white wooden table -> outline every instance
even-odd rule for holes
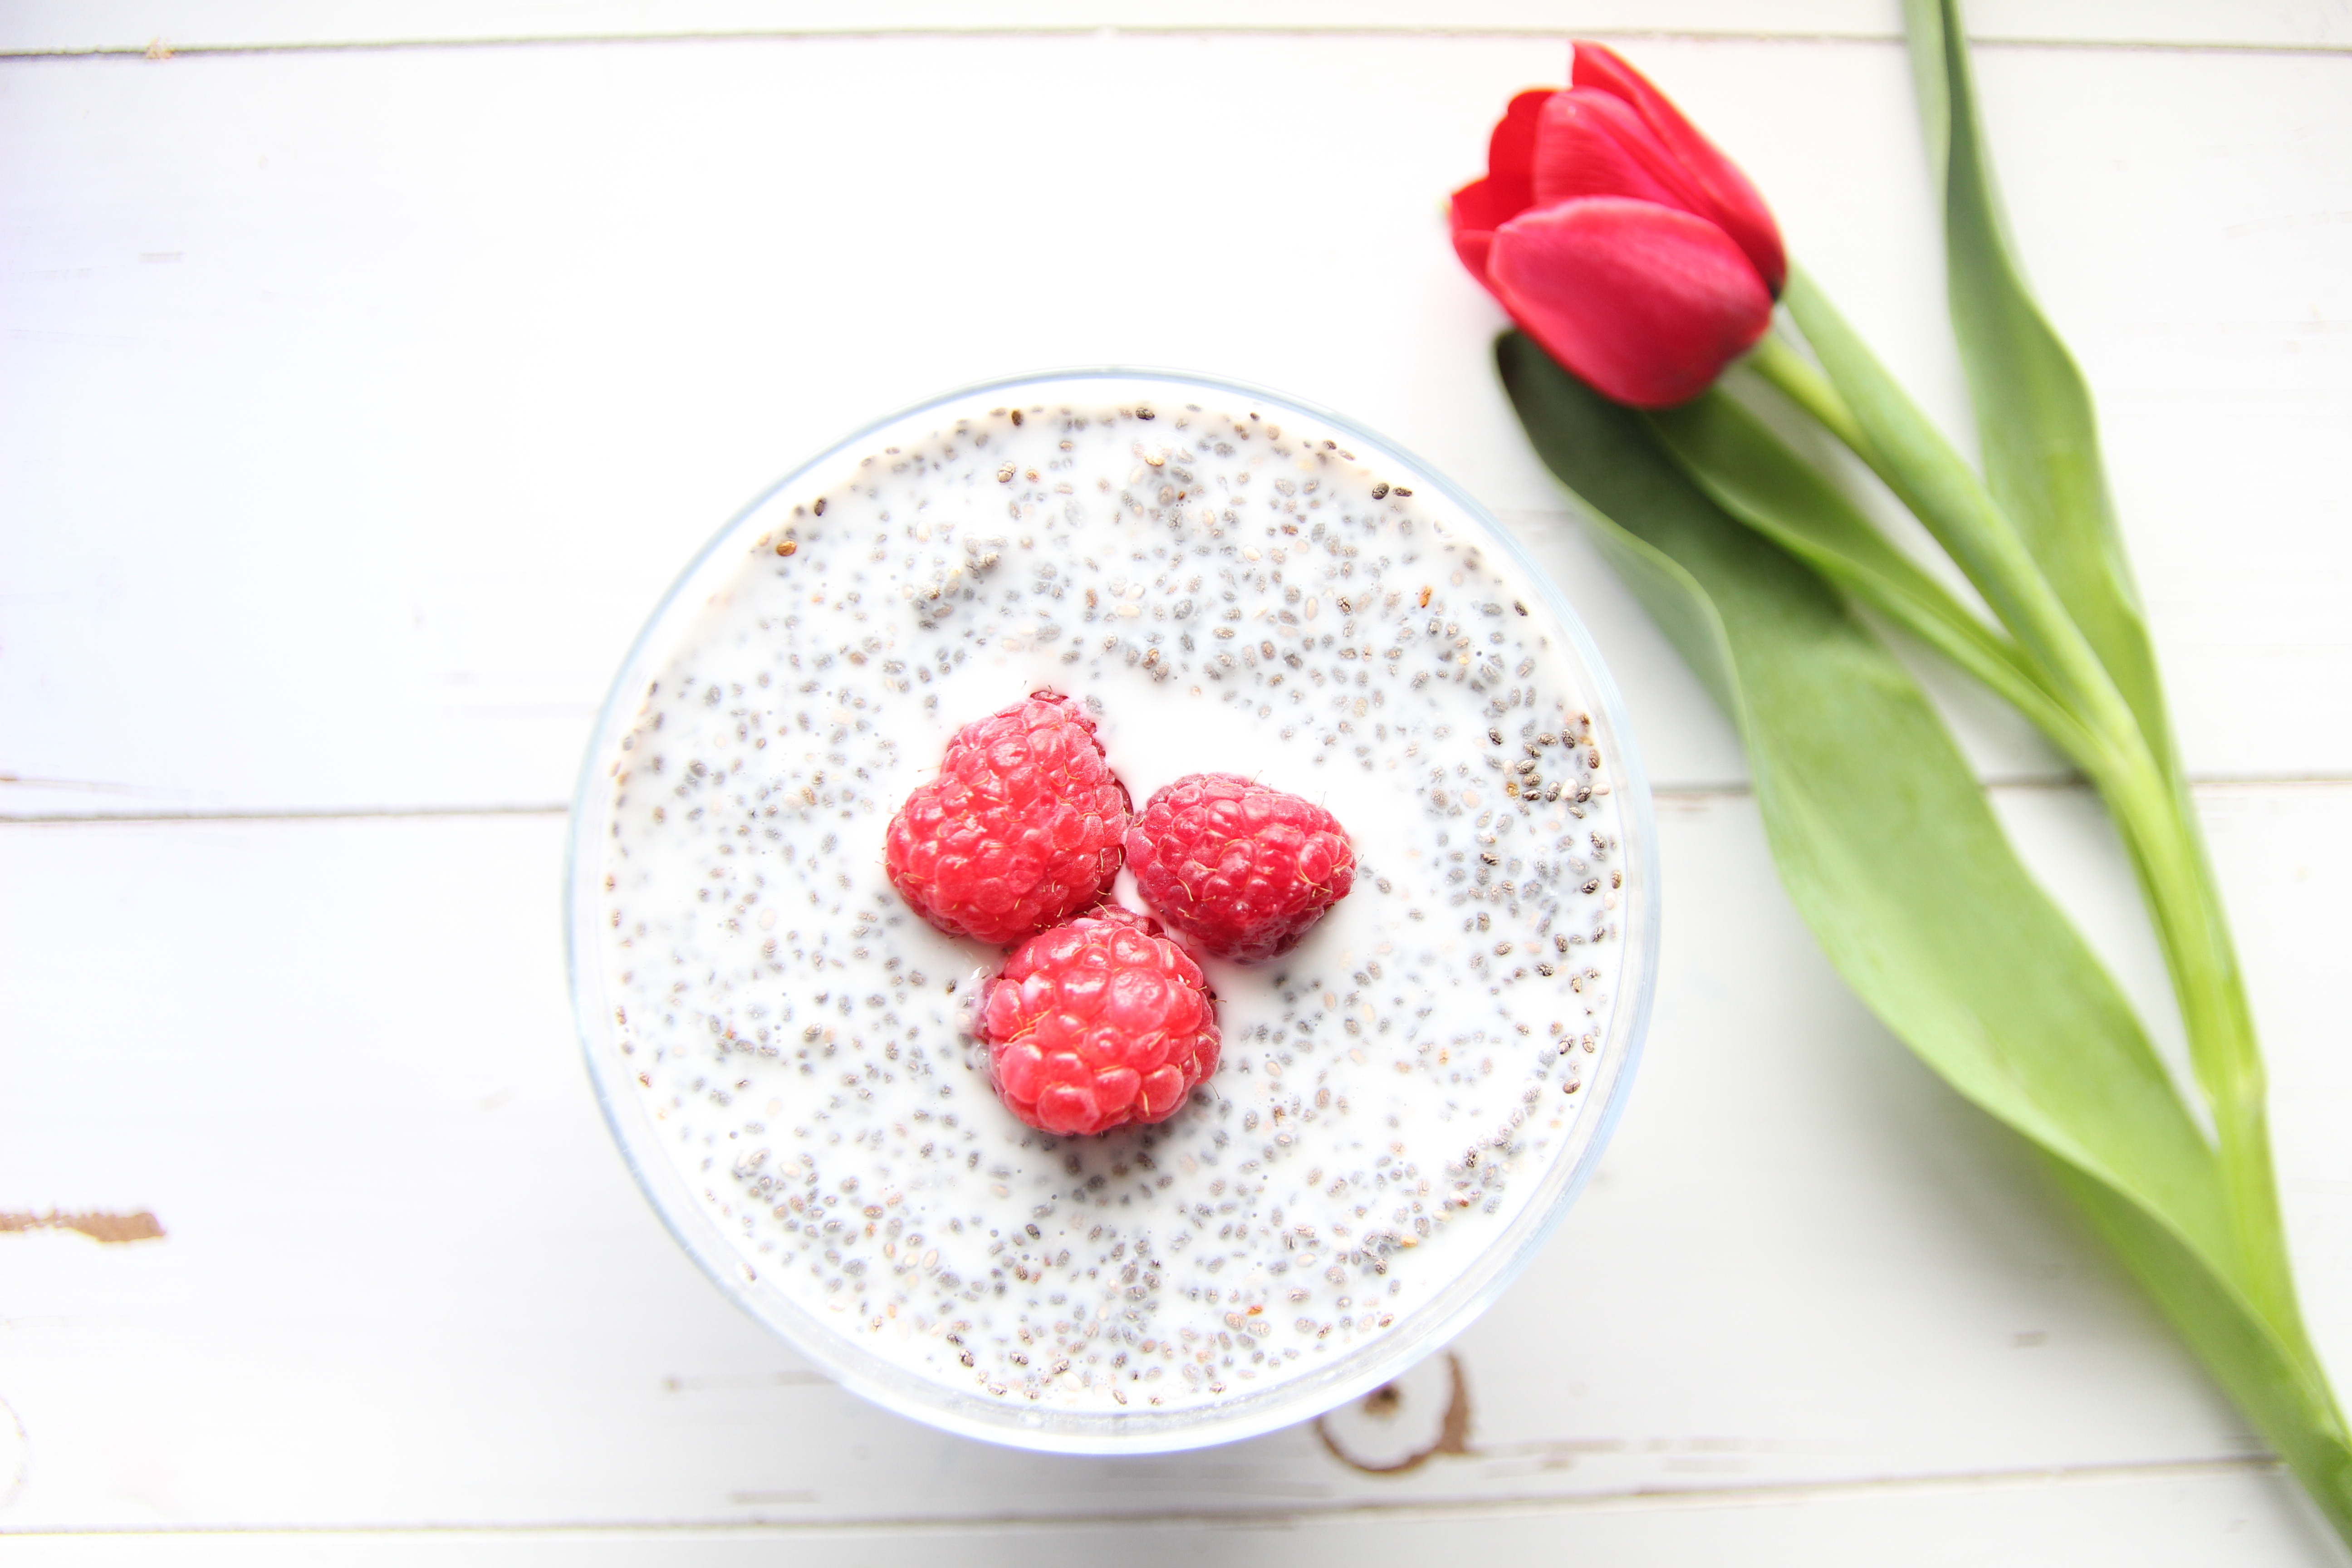
[[[1892,0],[1456,0],[1443,14],[1396,0],[782,3],[9,4],[0,5],[0,1558],[13,1563],[440,1560],[546,1563],[1323,1562],[2323,1563],[2342,1559],[2261,1446],[2009,1140],[1948,1094],[1842,991],[1776,887],[1729,730],[1578,537],[1486,368],[1495,310],[1450,258],[1439,212],[1510,90],[1561,76],[1569,30],[1608,35],[1748,166],[1804,258],[1940,416],[1967,427]],[[1624,687],[1661,796],[1667,940],[1652,1053],[1601,1174],[1543,1258],[1457,1346],[1466,1429],[1410,1474],[1365,1474],[1305,1427],[1210,1453],[1117,1463],[1028,1457],[932,1435],[844,1395],[718,1296],[661,1231],[610,1146],[576,1058],[560,967],[556,897],[564,803],[591,712],[637,622],[689,551],[769,479],[868,416],[999,373],[1104,361],[1178,365],[1263,382],[1340,407],[1423,453],[1507,516],[1566,580]],[[2098,392],[2119,500],[2266,1032],[2288,1221],[2315,1332],[2352,1389],[2352,1069],[2342,1000],[2352,885],[2352,18],[2343,0],[1979,5],[1982,89],[2025,261]],[[2097,810],[2021,729],[1938,679],[2007,821],[2137,995],[2164,1017],[2162,976]],[[1439,1432],[1444,1367],[1414,1381],[1396,1421]]]

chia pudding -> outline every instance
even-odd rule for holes
[[[1475,1312],[1458,1287],[1554,1216],[1636,1038],[1646,993],[1645,869],[1644,824],[1586,666],[1539,589],[1480,522],[1360,437],[1213,384],[1007,386],[788,481],[725,534],[693,582],[709,591],[648,632],[590,763],[573,869],[584,1028],[610,1110],[674,1225],[699,1226],[701,1257],[806,1346],[814,1335],[919,1405],[927,1387],[983,1430],[992,1404],[1014,1420],[1192,1414],[1309,1382],[1327,1408],[1386,1341],[1423,1348]],[[1323,804],[1346,825],[1360,857],[1354,889],[1293,950],[1261,964],[1203,958],[1224,1040],[1223,1064],[1169,1121],[1074,1140],[1032,1131],[998,1104],[969,1009],[1005,950],[945,937],[903,904],[884,873],[883,830],[957,727],[1045,687],[1075,697],[1136,802],[1185,773],[1236,771]]]

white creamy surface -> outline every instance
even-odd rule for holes
[[[604,962],[616,1036],[677,1164],[757,1275],[876,1354],[970,1395],[1087,1410],[1183,1408],[1317,1370],[1409,1321],[1506,1229],[1562,1153],[1607,1036],[1620,960],[1617,815],[1559,629],[1509,565],[1482,554],[1437,499],[1392,490],[1335,440],[1228,406],[1053,405],[999,411],[846,465],[827,488],[772,498],[750,552],[681,639],[613,762]],[[1360,862],[1354,890],[1288,955],[1257,966],[1207,961],[1225,1044],[1221,1068],[1168,1123],[1074,1141],[1032,1131],[997,1103],[964,1007],[1002,952],[941,936],[904,907],[883,874],[882,831],[956,728],[1048,684],[1080,699],[1136,803],[1186,772],[1237,771],[1322,802],[1350,831]]]

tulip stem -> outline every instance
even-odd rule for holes
[[[1790,342],[1777,324],[1743,362],[1810,414],[1853,452],[1870,461],[1868,441],[1852,410],[1822,369]]]
[[[2148,742],[2130,708],[2010,520],[1972,469],[1895,383],[1809,278],[1792,267],[1786,294],[1797,321],[1822,363],[1804,355],[1776,329],[1747,362],[1875,470],[1960,567],[2020,647],[2066,724],[2053,725],[2047,711],[2026,709],[2102,795],[2132,858],[2179,1007],[2195,1071],[2210,1110],[2231,1225],[2235,1279],[2284,1342],[2307,1353],[2308,1343],[2285,1255],[2265,1110],[2265,1081],[2249,1006],[2220,896],[2186,791]]]

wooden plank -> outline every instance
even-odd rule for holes
[[[1665,803],[1666,962],[1656,1030],[1624,1131],[1559,1238],[1458,1345],[1471,1410],[1465,1450],[1391,1478],[1350,1469],[1305,1427],[1203,1454],[1114,1463],[1027,1457],[933,1435],[838,1392],[718,1297],[635,1195],[595,1113],[570,1040],[553,915],[562,822],[553,816],[174,825],[68,825],[0,828],[0,1211],[152,1212],[165,1237],[110,1246],[58,1229],[0,1235],[8,1332],[0,1336],[0,1435],[21,1430],[22,1451],[0,1456],[5,1531],[797,1523],[1542,1505],[1760,1488],[1811,1519],[1788,1489],[2150,1466],[2231,1467],[2259,1447],[2045,1187],[2030,1159],[1918,1068],[1837,985],[1779,894],[1745,798],[1685,795]],[[2314,1324],[2332,1358],[2352,1357],[2352,1154],[2336,1136],[2352,1082],[2336,1039],[2326,944],[2352,914],[2352,789],[2268,787],[2218,795],[2210,817],[2269,1034],[2289,1216]],[[2097,940],[2122,952],[2106,866],[2051,791],[2003,792]],[[2298,1529],[2279,1489],[2231,1483],[2200,1520],[2257,1510],[2272,1535]]]
[[[557,1530],[48,1536],[10,1540],[11,1561],[33,1568],[96,1568],[109,1564],[314,1563],[333,1568],[421,1560],[450,1564],[685,1565],[698,1568],[773,1563],[779,1557],[929,1568],[946,1554],[974,1568],[1087,1568],[1104,1562],[1175,1563],[1206,1557],[1239,1568],[1341,1562],[1374,1568],[1458,1560],[1575,1563],[1601,1567],[1730,1561],[1760,1568],[1900,1562],[1924,1568],[1979,1568],[1990,1552],[2021,1564],[2125,1562],[2140,1568],[2278,1568],[2337,1561],[2337,1550],[2284,1478],[2264,1468],[2186,1467],[2084,1477],[2015,1476],[1937,1485],[1714,1497],[1696,1508],[1681,1499],[1490,1510],[1366,1510],[1299,1517],[1022,1525]]]
[[[0,64],[0,264],[16,281],[0,302],[0,811],[12,815],[546,806],[568,794],[587,717],[640,617],[694,545],[775,474],[875,412],[1021,366],[1113,360],[1199,365],[1345,406],[1545,532],[1634,695],[1642,740],[1662,781],[1703,785],[1739,776],[1727,737],[1608,577],[1557,527],[1559,499],[1516,432],[1485,361],[1496,311],[1452,261],[1436,212],[1508,89],[1560,72],[1559,45],[1536,38],[1112,37],[853,39]],[[2199,773],[2227,777],[2352,773],[2352,626],[2337,613],[2347,558],[2346,470],[2331,456],[2352,391],[2352,58],[2000,49],[1984,59],[1987,98],[2028,259],[2100,388],[2132,540]],[[1964,425],[1900,54],[1891,44],[1665,40],[1635,51],[1758,174],[1806,257],[1930,404]],[[1993,722],[1979,750],[1991,773],[2049,772],[2048,754]]]
[[[697,0],[655,6],[630,0],[577,0],[556,5],[515,0],[462,5],[447,0],[343,0],[329,5],[287,4],[287,0],[219,0],[199,8],[166,0],[83,0],[83,4],[18,4],[0,18],[0,53],[279,48],[661,37],[798,36],[859,32],[1131,30],[1677,35],[1888,39],[1900,34],[1900,9],[1889,0],[1779,0],[1766,7],[1734,0],[1457,0],[1439,12],[1406,0],[1219,0],[1182,5],[1111,0],[999,0],[977,6],[936,0],[884,0],[831,12],[761,0]],[[1975,34],[1987,41],[2201,47],[2322,49],[2352,47],[2352,9],[2338,0],[2167,0],[2123,6],[2109,0],[1982,0],[1969,8]]]

